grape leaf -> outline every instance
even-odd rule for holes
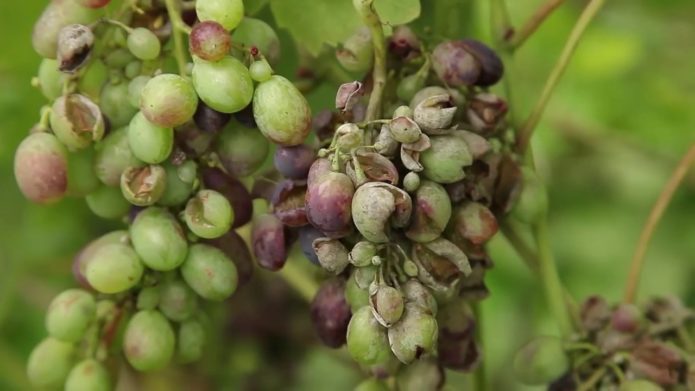
[[[293,37],[313,55],[317,55],[324,44],[334,46],[343,41],[352,34],[362,23],[350,0],[271,0],[271,9],[278,25],[289,30]],[[418,17],[420,13],[420,0],[375,0],[375,6],[383,22],[392,25],[406,23]]]

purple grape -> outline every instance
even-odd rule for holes
[[[334,172],[329,172],[317,179],[309,186],[306,195],[306,205],[307,217],[310,223],[330,237],[337,238],[345,236],[351,231],[352,223],[352,215],[351,211],[354,192],[354,186],[352,180],[345,174]]]
[[[313,247],[313,243],[315,239],[319,238],[324,237],[324,234],[311,225],[306,225],[308,226],[301,227],[299,231],[299,241],[301,249],[304,254],[309,261],[317,266],[320,265],[318,257],[315,252]]]
[[[221,113],[211,108],[202,102],[200,102],[193,118],[195,123],[200,130],[207,132],[213,132],[215,133],[220,131],[228,124],[231,119],[231,114]]]
[[[348,325],[352,316],[350,308],[345,298],[345,282],[341,279],[335,278],[324,282],[319,289],[311,304],[311,318],[316,332],[323,343],[327,346],[333,348],[338,348],[345,344]]]
[[[226,174],[221,170],[217,168],[204,168],[202,171],[202,176],[205,186],[222,194],[230,203],[234,211],[234,220],[232,228],[236,228],[245,225],[250,221],[253,214],[253,204],[251,195],[244,185],[236,179]]]
[[[218,238],[202,241],[218,248],[236,265],[238,274],[238,281],[240,287],[251,280],[254,271],[253,258],[247,244],[239,234],[231,230],[224,235]]]
[[[272,271],[277,271],[283,267],[287,259],[287,248],[284,227],[280,220],[273,214],[263,214],[254,219],[252,231],[252,239],[253,251],[259,266]]]
[[[277,147],[274,157],[274,164],[277,170],[285,177],[291,179],[306,179],[315,157],[315,151],[310,147],[305,144],[301,144],[301,145],[289,147]]]

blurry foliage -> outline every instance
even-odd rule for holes
[[[539,164],[550,189],[552,239],[562,278],[577,300],[596,292],[614,301],[621,297],[627,266],[641,227],[654,200],[680,156],[695,139],[695,53],[692,49],[695,41],[695,3],[688,0],[616,0],[609,3],[589,29],[555,95],[533,142]],[[43,98],[29,83],[39,62],[30,45],[31,28],[46,1],[0,2],[0,36],[4,37],[0,62],[0,287],[0,389],[28,389],[22,366],[32,346],[44,335],[43,313],[52,295],[71,285],[70,258],[83,243],[112,227],[90,215],[82,200],[68,200],[48,208],[31,205],[20,197],[12,173],[13,151],[37,118]],[[256,386],[303,390],[325,389],[350,390],[358,380],[359,373],[322,348],[306,348],[317,341],[308,329],[308,306],[295,298],[293,315],[285,320],[288,330],[286,339],[242,337],[224,319],[234,319],[236,300],[214,315],[227,337],[215,342],[214,357],[202,363],[187,382],[179,383],[185,373],[153,375],[145,384],[148,389],[171,389],[172,385],[193,384],[206,374],[227,389],[243,386],[249,376],[265,380]],[[491,244],[496,266],[487,276],[492,295],[482,303],[485,366],[492,389],[521,389],[510,377],[511,354],[533,334],[557,332],[540,295],[540,286],[500,236]],[[691,174],[662,221],[648,256],[640,296],[679,294],[690,306],[695,305],[695,239],[695,174]],[[517,114],[529,112],[584,2],[568,0],[519,52],[510,74],[518,103]],[[514,23],[521,24],[542,0],[507,0]],[[479,38],[488,39],[487,2],[473,1],[477,22],[460,30],[477,31]],[[260,273],[259,281],[249,287],[248,301],[270,286],[284,286],[279,277]],[[333,87],[324,85],[309,96],[316,110],[332,106]],[[296,63],[290,37],[283,31],[284,73],[289,75]],[[290,361],[292,373],[264,359],[268,350]],[[434,17],[427,1],[423,9],[422,26]],[[451,373],[449,378],[467,382],[466,376]],[[270,13],[266,7],[259,15],[268,21]],[[289,331],[292,321],[301,324]]]

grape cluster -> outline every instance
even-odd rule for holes
[[[311,129],[311,113],[307,102],[290,81],[272,72],[279,55],[278,37],[270,26],[259,20],[245,17],[242,0],[197,0],[194,9],[179,10],[180,2],[85,0],[51,0],[34,27],[33,47],[43,58],[34,83],[51,103],[42,109],[40,121],[18,147],[15,158],[15,176],[20,189],[29,200],[43,204],[55,202],[66,196],[83,197],[94,214],[106,219],[122,219],[129,227],[105,234],[87,245],[75,258],[72,272],[82,288],[64,291],[51,302],[46,318],[47,337],[33,350],[28,363],[28,377],[36,387],[63,387],[67,390],[111,390],[110,357],[121,351],[131,366],[142,372],[163,368],[173,360],[184,364],[201,358],[207,334],[206,316],[201,301],[223,301],[251,276],[252,268],[248,246],[235,230],[252,220],[252,196],[239,178],[257,172],[271,150],[268,140],[288,148],[302,143]],[[188,34],[190,57],[180,47],[182,35]]]
[[[686,307],[677,297],[664,297],[652,299],[641,308],[631,304],[611,305],[601,296],[590,296],[581,306],[579,323],[581,331],[574,341],[565,342],[555,337],[537,337],[521,348],[514,359],[514,370],[520,380],[529,385],[549,385],[551,390],[575,389],[594,375],[599,374],[595,382],[597,388],[631,391],[674,389],[692,389],[695,385],[695,368],[687,351],[692,349],[693,341],[688,336],[695,324],[695,311]]]
[[[505,118],[506,102],[486,89],[502,78],[502,63],[493,51],[479,41],[467,40],[441,42],[429,53],[410,28],[400,25],[389,40],[389,67],[393,72],[381,103],[390,118],[364,118],[373,83],[370,77],[341,85],[336,95],[335,112],[321,112],[313,122],[319,148],[309,144],[278,148],[274,157],[275,168],[281,176],[273,190],[265,192],[272,210],[254,220],[252,240],[254,254],[261,267],[276,271],[285,265],[289,246],[297,236],[305,256],[328,275],[312,302],[311,317],[320,340],[334,349],[345,344],[353,359],[378,378],[365,381],[364,389],[380,389],[380,378],[398,373],[405,389],[436,389],[444,383],[442,367],[464,371],[474,370],[479,359],[471,303],[488,296],[483,279],[485,270],[493,266],[484,246],[498,231],[497,217],[510,211],[524,182],[521,167],[511,155]],[[359,72],[372,69],[373,49],[369,31],[361,29],[337,50],[337,59],[348,71]],[[524,208],[532,215],[537,204]]]

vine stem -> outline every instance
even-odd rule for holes
[[[552,13],[557,8],[564,3],[564,0],[548,0],[542,4],[530,18],[523,24],[521,28],[512,35],[506,38],[512,50],[518,49],[540,26]]]
[[[174,41],[174,54],[178,67],[180,75],[185,76],[186,75],[187,63],[182,33],[190,34],[190,29],[184,22],[181,17],[179,5],[175,0],[165,0],[165,4],[170,21],[172,25],[172,33]]]
[[[653,207],[643,228],[641,233],[633,256],[631,262],[623,300],[626,304],[634,302],[644,262],[645,256],[655,230],[674,194],[682,182],[686,174],[695,160],[695,144],[693,144],[675,168],[670,178],[666,184]]]
[[[582,36],[589,24],[604,4],[606,0],[591,0],[582,13],[573,28],[560,56],[547,80],[540,96],[532,112],[528,118],[519,129],[516,148],[519,152],[524,153],[528,147],[531,137],[543,114],[551,96],[561,77],[569,64],[571,58],[575,51]]]
[[[561,334],[565,337],[570,336],[574,330],[573,321],[568,307],[565,301],[565,291],[559,277],[550,245],[547,222],[547,218],[543,217],[534,227],[534,233],[536,240],[538,251],[538,262],[539,270],[547,302],[558,324]]]
[[[374,48],[373,88],[370,96],[365,119],[367,121],[378,119],[381,114],[381,101],[387,78],[386,63],[386,50],[384,34],[382,24],[373,4],[373,0],[353,0],[353,4],[370,31]]]

